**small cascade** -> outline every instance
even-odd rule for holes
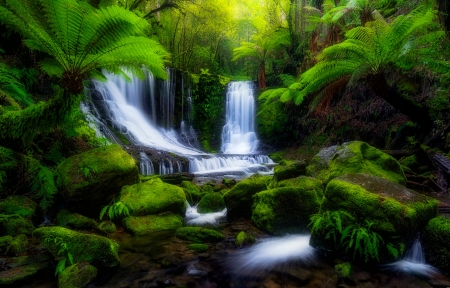
[[[175,108],[175,96],[176,78],[176,74],[172,72],[170,68],[166,68],[166,72],[168,76],[167,80],[163,81],[162,86],[160,92],[160,108],[162,119],[160,124],[163,128],[168,129],[173,129],[173,123]]]
[[[430,265],[425,263],[425,258],[422,247],[419,237],[417,237],[411,247],[407,252],[402,260],[395,262],[391,264],[387,264],[386,266],[395,270],[401,271],[407,273],[415,274],[427,277],[431,277],[434,274],[440,273],[438,269]]]
[[[222,131],[222,145],[221,149],[224,154],[251,154],[256,152],[259,144],[255,131],[255,103],[253,86],[252,82],[246,81],[248,82],[230,82],[226,98],[226,123]]]
[[[227,156],[208,158],[191,158],[189,165],[189,171],[193,173],[200,174],[219,173],[228,172],[239,172],[247,174],[256,173],[256,172],[263,173],[271,173],[272,169],[271,165],[267,164],[274,164],[273,160],[267,156],[263,155],[250,155],[246,156],[236,155],[234,156]]]
[[[159,173],[160,175],[164,175],[173,174],[174,172],[172,161],[171,161],[168,159],[162,159],[160,163],[159,164]]]
[[[146,176],[155,174],[154,173],[154,169],[153,164],[151,160],[144,152],[140,152],[140,161],[139,165],[140,169],[140,174]]]
[[[189,225],[194,225],[198,226],[207,225],[211,225],[215,226],[218,225],[220,219],[224,218],[226,216],[227,210],[226,208],[221,211],[217,212],[208,213],[202,214],[197,211],[197,205],[193,206],[191,206],[186,200],[186,211],[185,215],[186,219],[186,223]]]
[[[117,143],[116,138],[113,132],[109,129],[107,125],[100,120],[101,118],[95,106],[92,105],[92,107],[86,103],[82,102],[80,105],[81,110],[84,114],[86,118],[88,124],[90,128],[91,128],[96,132],[96,136],[99,138],[103,138],[108,139],[105,141],[112,141],[113,143]]]

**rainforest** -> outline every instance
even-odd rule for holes
[[[443,0],[33,0],[0,0],[0,287],[168,287],[241,288],[260,287],[450,287],[450,1]]]

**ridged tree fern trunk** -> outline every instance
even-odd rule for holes
[[[433,123],[432,119],[430,117],[428,109],[424,106],[404,96],[400,93],[393,87],[388,84],[384,73],[379,73],[369,77],[368,82],[375,94],[383,99],[391,105],[396,109],[407,116],[412,120],[417,123],[423,128],[427,129],[432,127]]]
[[[260,89],[264,89],[268,88],[266,87],[265,70],[265,61],[262,61],[260,64],[259,71],[258,69],[258,74],[257,79],[258,77],[258,85]]]

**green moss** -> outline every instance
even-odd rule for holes
[[[123,220],[124,226],[126,230],[135,235],[148,235],[158,231],[171,230],[175,230],[183,225],[183,218],[179,215],[170,214],[168,215],[160,215],[138,216],[140,217],[132,216],[127,217]]]
[[[28,245],[28,240],[25,234],[20,234],[13,239],[10,245],[10,252],[11,252],[17,255],[23,252],[27,249]]]
[[[208,249],[209,248],[207,244],[190,244],[186,247],[189,249],[197,252],[206,252]]]
[[[86,234],[70,230],[62,227],[55,226],[53,227],[43,227],[36,229],[33,233],[33,238],[44,245],[55,258],[59,258],[60,246],[52,239],[59,239],[67,245],[67,252],[71,253],[75,263],[84,262],[88,262],[98,267],[110,267],[117,266],[120,262],[118,255],[118,249],[119,245],[114,241],[104,237],[92,234]]]
[[[55,172],[60,187],[62,188],[60,192],[67,204],[75,210],[94,211],[99,205],[107,203],[111,200],[114,195],[118,194],[122,186],[137,183],[139,178],[138,169],[135,160],[118,145],[107,145],[68,158],[59,164]]]
[[[42,262],[38,263],[33,263],[28,265],[22,266],[12,269],[7,270],[0,272],[0,285],[4,285],[13,284],[17,282],[21,282],[34,275],[39,271],[48,267],[49,262]]]
[[[275,184],[273,188],[291,187],[304,187],[308,189],[314,190],[319,198],[320,200],[323,196],[324,192],[324,187],[321,181],[315,178],[304,176],[300,176],[292,179],[283,180]]]
[[[335,265],[335,270],[339,279],[350,278],[351,278],[352,271],[352,267],[350,263],[348,262],[344,262],[346,263],[343,263]]]
[[[398,160],[400,161],[398,162],[403,166],[407,167],[410,169],[416,169],[420,166],[419,165],[418,159],[416,154],[401,158],[403,159]]]
[[[94,220],[80,214],[76,213],[72,213],[66,209],[63,209],[58,212],[56,220],[56,225],[62,226],[66,226],[75,228],[80,229],[87,228],[91,228],[97,226],[98,223]]]
[[[224,235],[217,231],[210,229],[199,227],[182,227],[177,229],[175,236],[181,239],[189,241],[198,243],[211,242],[219,242],[225,239]]]
[[[4,201],[0,202],[0,214],[16,214],[25,217],[29,218],[34,217],[37,206],[35,202],[28,198],[24,196],[18,195],[9,195]]]
[[[301,175],[305,175],[306,173],[306,165],[305,161],[292,161],[284,160],[277,166],[275,166],[274,171],[274,181],[279,181],[296,177]]]
[[[5,220],[0,222],[0,235],[6,235],[15,236],[20,234],[31,235],[34,229],[35,229],[31,221],[30,220],[17,215],[15,216],[9,217]]]
[[[249,215],[251,212],[251,206],[253,202],[252,196],[258,192],[266,190],[272,178],[271,176],[264,176],[256,174],[236,184],[233,188],[228,191],[224,193],[224,199],[227,209],[227,216],[230,218],[234,218],[238,217],[242,215]]]
[[[186,198],[190,205],[194,205],[200,201],[200,200],[206,193],[202,191],[201,190],[198,186],[189,181],[183,181],[180,185],[184,190],[186,197]]]
[[[423,247],[427,262],[443,271],[446,275],[450,275],[450,249],[449,245],[450,241],[450,218],[448,215],[436,217],[430,220],[424,230],[422,231],[421,236],[422,245]]]
[[[226,207],[225,204],[223,196],[219,193],[215,192],[207,194],[199,201],[197,208],[199,213],[207,213],[221,211]]]
[[[13,237],[11,236],[2,236],[4,237],[0,237],[0,252],[1,254],[5,254],[9,251],[11,243],[12,243],[13,239]]]
[[[438,202],[434,199],[427,197],[388,180],[369,175],[359,174],[349,174],[335,179],[329,182],[325,191],[325,196],[322,206],[322,210],[327,211],[331,211],[344,210],[351,214],[363,225],[365,219],[373,222],[372,229],[383,236],[400,236],[402,241],[406,243],[415,237],[418,230],[426,225],[427,221],[436,215]]]
[[[269,103],[262,102],[258,107],[258,111],[256,115],[256,121],[258,129],[258,133],[261,139],[268,143],[271,143],[271,145],[282,145],[284,141],[286,141],[289,134],[290,133],[286,133],[286,129],[288,122],[288,115],[284,110],[285,104],[279,101],[273,101]]]
[[[255,238],[251,235],[243,231],[240,231],[235,240],[235,245],[241,247],[241,246],[250,245],[256,242]]]
[[[97,268],[93,266],[86,262],[78,263],[71,266],[67,268],[59,275],[58,280],[58,288],[73,288],[84,287],[96,277],[97,273]]]
[[[8,267],[13,268],[22,266],[34,263],[42,262],[46,262],[50,261],[50,257],[45,253],[44,254],[40,254],[28,256],[26,256],[12,257],[8,259],[7,264]]]
[[[307,175],[318,178],[326,183],[335,178],[345,174],[358,173],[370,174],[375,176],[384,178],[400,184],[406,184],[406,179],[400,164],[392,157],[371,146],[364,142],[354,141],[342,145],[338,147],[334,146],[323,149],[312,159],[311,163],[307,168]]]
[[[237,183],[235,179],[233,179],[223,178],[222,180],[222,184],[224,184],[227,188],[231,188],[233,186],[237,184],[235,183]]]
[[[107,233],[112,233],[116,232],[116,226],[113,222],[109,221],[102,221],[97,227],[101,230]]]
[[[119,201],[128,207],[132,216],[142,216],[154,214],[158,214],[164,212],[170,212],[184,215],[186,208],[186,197],[182,188],[162,182],[160,178],[155,178],[146,182],[128,186],[124,186],[120,194]]]
[[[308,231],[307,224],[308,226],[310,216],[318,212],[321,198],[317,194],[316,190],[317,186],[307,186],[309,179],[307,179],[304,186],[296,187],[291,187],[277,188],[257,193],[254,197],[254,202],[252,208],[252,221],[255,226],[272,234],[281,235],[288,233],[296,233]]]

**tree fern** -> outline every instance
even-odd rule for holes
[[[41,165],[39,161],[31,157],[27,157],[28,166],[27,170],[31,177],[31,191],[35,193],[35,197],[40,200],[39,205],[44,210],[48,209],[53,203],[54,199],[54,195],[58,192],[54,180],[54,175],[52,171],[48,168]]]
[[[0,94],[3,94],[5,98],[9,96],[13,99],[18,102],[24,106],[27,106],[33,102],[30,97],[26,91],[24,84],[19,80],[22,75],[21,70],[17,69],[12,69],[4,63],[0,61]],[[0,95],[0,100],[2,96]]]
[[[18,164],[15,154],[13,151],[7,148],[0,146],[0,190],[1,192],[3,188],[2,184],[6,182],[7,178],[7,171],[9,171],[16,167]]]

